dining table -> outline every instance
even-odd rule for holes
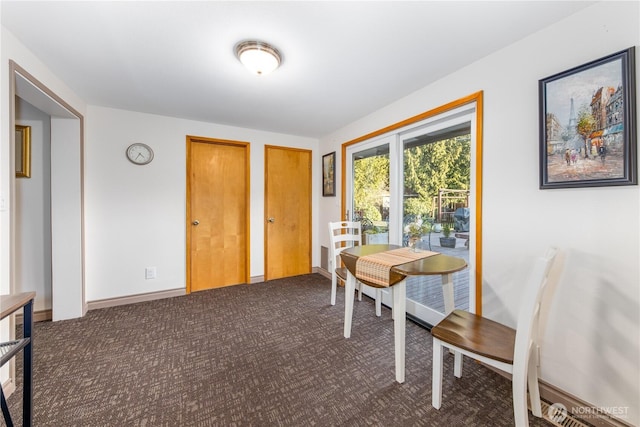
[[[397,382],[403,383],[405,379],[406,322],[406,279],[411,276],[438,275],[442,276],[442,287],[445,311],[445,316],[454,310],[454,297],[453,274],[468,267],[465,259],[431,251],[425,251],[421,254],[412,253],[413,249],[390,244],[372,244],[355,246],[341,251],[341,258],[348,272],[345,287],[345,305],[344,338],[350,338],[351,331],[356,279],[366,285],[378,288],[390,287],[392,297],[392,313],[394,324],[395,372]],[[372,279],[371,276],[363,275],[360,266],[365,260],[370,263],[372,259],[379,258],[383,259],[389,253],[389,259],[395,259],[398,264],[387,262],[380,269],[386,268],[383,281]]]

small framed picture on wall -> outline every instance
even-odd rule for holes
[[[15,169],[16,177],[21,178],[31,178],[31,126],[15,125]]]
[[[322,180],[323,196],[335,196],[335,167],[336,151],[322,156]]]

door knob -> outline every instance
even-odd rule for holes
[[[275,218],[274,217],[270,217],[269,219],[268,217],[268,221],[269,223],[273,223],[275,222]]]
[[[195,226],[199,225],[199,220],[195,220],[191,223]]]

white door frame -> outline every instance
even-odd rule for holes
[[[84,119],[82,115],[15,62],[10,60],[10,122],[15,125],[15,96],[18,96],[51,116],[51,181],[52,275],[52,317],[53,321],[81,317],[86,313],[84,281],[84,162],[83,139]],[[15,249],[15,181],[11,186],[11,247]],[[11,250],[10,261],[10,289],[14,292],[14,271],[16,267],[15,251]],[[11,143],[11,158],[14,158],[15,142]],[[11,176],[15,177],[14,169]]]
[[[477,199],[478,184],[477,180],[478,162],[477,106],[476,102],[471,102],[452,109],[445,110],[427,118],[394,130],[386,134],[347,146],[345,160],[346,167],[345,180],[345,210],[353,213],[353,154],[368,149],[385,144],[389,144],[390,168],[390,188],[389,243],[402,245],[402,214],[403,186],[401,176],[404,142],[409,138],[447,128],[463,123],[470,123],[471,143],[470,191],[469,206],[478,206]],[[430,308],[407,299],[407,313],[429,324],[434,325],[442,319],[444,315]],[[469,311],[475,312],[477,307],[476,300],[478,296],[476,292],[476,245],[469,245]],[[470,230],[477,230],[477,209],[471,209],[470,224]],[[391,307],[391,292],[383,292],[382,302]],[[375,292],[367,287],[364,292],[373,298]]]

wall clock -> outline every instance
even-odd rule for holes
[[[126,155],[128,159],[133,163],[137,165],[144,165],[148,164],[153,160],[154,156],[153,150],[148,145],[141,143],[134,143],[129,146],[126,151]]]

